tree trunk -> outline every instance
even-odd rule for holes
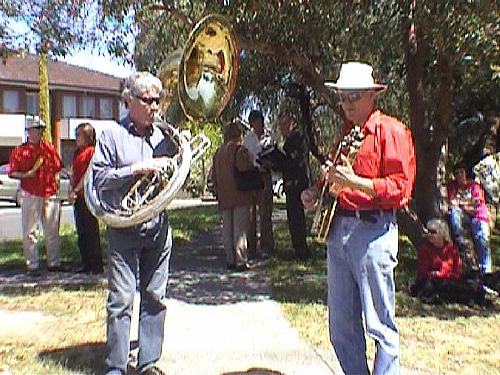
[[[417,32],[416,27],[410,15],[404,24],[403,34],[405,50],[406,76],[407,80],[406,84],[409,95],[410,112],[409,116],[410,120],[410,125],[414,138],[416,151],[417,165],[417,173],[414,194],[416,204],[413,208],[416,210],[417,216],[406,214],[404,222],[401,228],[403,232],[407,234],[413,243],[419,243],[422,234],[421,229],[421,221],[419,218],[428,216],[428,204],[431,200],[430,198],[433,194],[431,169],[428,164],[427,154],[429,143],[429,136],[427,119],[425,109],[423,86],[423,82],[425,55],[425,49],[422,44],[422,39]]]
[[[439,46],[437,73],[438,77],[439,89],[436,99],[437,105],[436,116],[433,126],[429,126],[428,118],[426,114],[427,108],[424,101],[424,93],[423,86],[425,62],[428,56],[428,46],[425,36],[425,31],[418,28],[413,22],[410,15],[404,24],[405,59],[407,72],[407,87],[410,103],[410,124],[415,140],[417,163],[417,175],[414,194],[416,203],[414,207],[417,214],[413,221],[409,219],[405,220],[409,237],[415,243],[419,241],[421,237],[422,223],[426,223],[429,219],[443,216],[442,191],[442,182],[439,176],[439,167],[442,156],[443,146],[447,139],[451,105],[451,87],[453,82],[451,64],[443,48]],[[417,1],[413,0],[413,8]]]
[[[40,117],[44,122],[46,124],[46,128],[44,134],[44,139],[49,142],[53,141],[52,140],[52,129],[50,119],[49,89],[48,66],[48,58],[46,53],[40,52],[39,55],[39,113]]]

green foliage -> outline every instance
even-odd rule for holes
[[[4,41],[0,47],[4,52],[9,50],[18,51],[41,52],[46,53],[50,56],[65,56],[74,48],[83,45],[94,37],[95,31],[93,27],[95,23],[94,13],[95,9],[95,2],[88,0],[67,1],[63,0],[35,0],[27,2],[22,0],[11,0],[0,2],[0,24],[4,29]],[[18,28],[12,28],[12,22],[16,22],[24,27]]]
[[[336,80],[341,61],[354,59],[368,61],[374,66],[377,79],[389,84],[389,90],[381,97],[380,108],[409,124],[414,133],[419,163],[416,196],[420,200],[426,187],[436,183],[441,148],[447,142],[452,159],[466,155],[467,149],[476,146],[495,130],[487,126],[479,130],[474,125],[460,130],[454,125],[477,111],[483,113],[494,121],[500,108],[498,23],[499,3],[489,0],[423,1],[301,1],[289,0],[270,2],[266,0],[204,1],[100,0],[87,7],[84,0],[74,2],[37,0],[28,5],[21,1],[4,2],[0,7],[1,15],[18,20],[35,20],[35,31],[50,41],[51,54],[64,54],[70,46],[88,40],[102,39],[110,50],[124,59],[131,59],[129,41],[136,40],[134,60],[138,69],[157,73],[161,64],[170,52],[183,48],[194,23],[210,12],[222,14],[230,21],[238,37],[240,52],[240,73],[234,95],[219,121],[226,122],[256,105],[261,107],[271,120],[284,103],[288,103],[291,113],[306,131],[311,150],[323,156],[337,137],[342,120],[336,97],[323,86],[324,80]],[[204,165],[199,172],[194,170],[191,191],[200,191],[207,173]],[[434,213],[434,203],[439,199],[427,199],[419,202],[419,215]],[[411,86],[407,74],[414,64],[423,77]],[[12,45],[4,20],[0,16],[0,35],[5,36],[6,45]],[[57,16],[52,19],[43,18],[48,10]],[[97,24],[100,32],[89,35]],[[410,91],[413,95],[413,108],[410,107]],[[82,27],[83,20],[89,21],[89,27]],[[42,46],[40,39],[31,45]],[[422,105],[416,109],[415,101]]]

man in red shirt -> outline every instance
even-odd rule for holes
[[[57,271],[60,267],[60,261],[59,257],[60,249],[59,229],[60,219],[60,203],[57,199],[58,184],[56,177],[62,167],[61,159],[52,145],[42,139],[43,133],[46,126],[41,119],[36,116],[27,118],[26,127],[28,138],[27,142],[15,148],[11,153],[9,159],[9,177],[21,180],[22,200],[22,210],[23,249],[27,270],[33,275],[38,275],[40,266],[38,256],[38,250],[36,246],[37,236],[36,230],[41,221],[47,252],[47,266],[50,271]]]
[[[368,374],[363,316],[367,334],[376,341],[376,353],[373,374],[397,374],[399,370],[399,337],[395,322],[395,288],[393,270],[397,264],[398,234],[396,210],[407,205],[411,198],[416,166],[414,148],[411,133],[405,125],[375,109],[375,99],[387,86],[375,83],[372,75],[373,69],[368,63],[350,62],[342,65],[338,82],[325,84],[337,91],[346,120],[342,133],[346,142],[356,144],[356,155],[351,163],[344,155],[327,163],[323,169],[326,183],[342,187],[338,193],[336,210],[328,238],[328,296],[330,339],[344,372],[351,374]],[[313,186],[303,191],[301,196],[305,209],[316,209],[320,188]],[[349,142],[349,138],[358,139],[357,143]]]

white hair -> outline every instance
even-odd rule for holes
[[[144,92],[148,91],[152,91],[158,94],[160,94],[162,90],[162,84],[159,79],[148,72],[138,72],[133,74],[125,80],[123,89],[122,94],[122,100],[129,98],[141,96]]]

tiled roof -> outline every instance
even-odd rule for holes
[[[122,79],[117,77],[85,68],[58,61],[49,61],[49,87],[54,88],[73,90],[92,90],[114,92],[119,93],[121,89],[121,83]],[[14,56],[7,58],[5,65],[0,59],[0,83],[27,86],[38,86],[38,57],[34,55],[28,55],[23,58]]]

